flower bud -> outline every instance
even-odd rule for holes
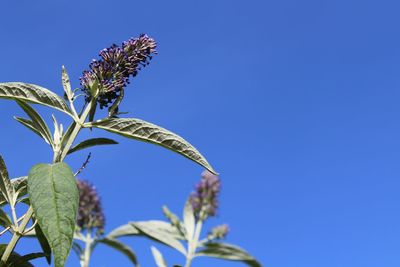
[[[222,224],[224,225],[215,226],[217,227],[212,228],[210,234],[209,232],[208,238],[209,240],[218,239],[222,239],[226,237],[230,230],[229,226],[226,224]]]
[[[195,215],[198,220],[204,220],[208,217],[215,216],[217,211],[218,205],[218,198],[220,191],[221,183],[219,177],[215,175],[208,171],[203,171],[201,181],[197,184],[195,192],[191,193],[189,199],[192,205]]]

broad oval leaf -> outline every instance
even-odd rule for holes
[[[106,237],[107,238],[98,239],[97,241],[115,249],[123,254],[129,258],[132,263],[136,266],[138,265],[137,258],[135,254],[131,248],[121,242],[117,240],[112,238]]]
[[[15,82],[9,82],[5,83],[0,83],[0,98],[20,100],[23,101],[27,101],[32,103],[39,104],[51,107],[61,111],[69,115],[71,115],[70,109],[62,98],[58,96],[58,95],[47,89],[37,85],[27,83]]]
[[[111,118],[91,123],[86,127],[95,127],[124,136],[125,137],[151,143],[162,146],[182,155],[199,164],[211,172],[217,174],[201,153],[194,147],[180,136],[161,127],[139,119],[131,118]]]
[[[28,191],[30,198],[30,202],[35,213],[35,217],[47,240],[50,246],[54,256],[55,267],[63,267],[66,260],[71,249],[76,220],[79,196],[75,178],[71,169],[64,163],[57,163],[53,164],[39,164],[34,166],[30,171],[28,178]]]
[[[186,255],[186,250],[182,244],[179,240],[183,239],[182,235],[178,232],[176,228],[172,226],[167,222],[161,221],[152,220],[152,221],[133,222],[129,223],[139,230],[139,235],[145,236],[152,239],[157,241],[163,244],[171,247],[182,253],[184,255]]]
[[[225,243],[207,243],[203,249],[196,253],[196,256],[205,256],[218,258],[227,260],[236,261],[240,261],[252,267],[262,267],[262,265],[247,252],[240,247]]]
[[[83,141],[70,149],[67,154],[70,154],[77,151],[87,148],[99,145],[107,145],[118,144],[118,142],[108,138],[91,138],[93,139],[88,139]]]

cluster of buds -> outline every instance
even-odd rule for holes
[[[96,231],[97,234],[101,234],[104,232],[105,220],[104,214],[102,209],[101,202],[95,187],[87,181],[77,180],[77,184],[79,192],[79,207],[78,211],[77,224],[81,229],[81,230]]]
[[[226,237],[230,230],[229,226],[227,224],[224,224],[217,226],[211,229],[210,233],[208,235],[207,239],[211,241],[211,240],[218,239],[223,239]]]
[[[129,82],[129,77],[135,77],[140,69],[148,64],[152,57],[156,52],[156,44],[154,40],[146,35],[142,34],[139,38],[132,38],[127,41],[123,42],[121,46],[114,44],[108,48],[102,50],[99,55],[102,59],[92,61],[89,66],[90,70],[85,70],[80,80],[82,89],[86,95],[86,102],[97,94],[97,101],[100,105],[100,108],[106,107],[118,98],[123,95],[123,90]]]
[[[213,174],[208,171],[203,171],[201,180],[196,186],[196,191],[190,194],[189,200],[192,205],[193,209],[195,215],[197,220],[204,220],[208,217],[215,216],[217,211],[218,205],[218,197],[220,190],[221,182],[218,176]]]

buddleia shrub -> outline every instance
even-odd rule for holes
[[[194,146],[178,135],[164,128],[138,118],[131,118],[120,112],[119,107],[125,96],[129,94],[125,92],[133,78],[148,65],[157,53],[155,40],[144,34],[136,38],[131,38],[119,45],[115,44],[99,52],[99,57],[91,61],[87,69],[82,72],[78,88],[73,89],[66,68],[62,67],[61,82],[64,92],[55,92],[38,85],[21,82],[8,82],[0,83],[0,98],[15,101],[26,114],[26,117],[14,117],[16,121],[38,136],[51,148],[53,162],[35,164],[26,176],[14,178],[10,175],[3,158],[8,155],[0,156],[0,217],[1,235],[10,232],[11,238],[5,243],[0,245],[0,266],[33,266],[30,261],[37,258],[44,257],[49,265],[63,267],[72,249],[78,254],[81,267],[89,267],[91,254],[98,244],[104,244],[128,257],[133,265],[138,266],[138,258],[131,248],[117,238],[124,236],[145,236],[176,249],[185,255],[185,266],[190,266],[193,259],[200,256],[208,256],[241,261],[251,266],[260,266],[258,262],[246,252],[238,247],[220,242],[227,234],[229,228],[225,225],[214,227],[204,239],[200,239],[202,223],[217,212],[220,180],[213,168],[206,159]],[[206,171],[196,189],[189,197],[184,210],[183,221],[165,207],[164,212],[169,222],[153,221],[132,222],[106,234],[104,230],[105,218],[99,195],[94,185],[77,177],[87,165],[88,159],[79,170],[74,170],[64,162],[67,156],[95,146],[104,145],[117,145],[117,141],[99,136],[94,136],[94,132],[89,131],[91,137],[79,143],[75,142],[80,132],[95,128],[130,139],[157,145],[179,154],[202,166]],[[47,106],[54,111],[66,114],[70,120],[68,125],[59,124],[56,115],[51,115],[53,126],[49,126],[36,109],[37,105]],[[25,256],[14,250],[18,242],[23,242],[22,237],[37,238],[42,251],[33,251]],[[167,266],[161,254],[156,248],[151,247],[158,266]],[[183,246],[182,241],[187,243],[187,248]]]

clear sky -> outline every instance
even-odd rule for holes
[[[74,86],[79,86],[79,76],[101,49],[145,32],[157,40],[159,53],[128,87],[121,111],[130,111],[129,115],[158,124],[183,136],[198,148],[221,174],[223,186],[219,216],[210,221],[209,225],[227,222],[232,230],[227,241],[244,247],[268,267],[396,267],[400,266],[400,31],[399,1],[346,0],[326,1],[309,0],[249,1],[154,1],[118,0],[74,1],[68,0],[25,1],[2,1],[0,21],[0,80],[36,83],[62,93],[60,82],[61,65],[66,65]],[[93,182],[101,194],[107,218],[107,231],[132,220],[162,219],[161,207],[164,203],[179,213],[188,194],[199,179],[202,168],[180,156],[159,147],[117,137],[121,145],[92,149],[92,162],[80,176]],[[12,176],[25,175],[33,164],[51,161],[51,152],[42,141],[11,119],[14,114],[23,114],[13,101],[1,101],[0,106],[0,152],[7,161]],[[130,266],[124,256],[99,246],[93,256],[92,267]],[[148,247],[154,243],[134,238],[126,240],[137,253],[143,266],[155,266]],[[182,263],[183,259],[178,254],[158,244],[170,265]],[[240,264],[213,260],[198,260],[193,266],[241,266]],[[87,156],[86,152],[69,157],[66,161],[76,170]],[[36,246],[34,242],[22,241],[18,249],[25,252]],[[77,266],[76,256],[72,254],[66,266]],[[42,108],[43,113],[49,118],[49,109]],[[96,136],[110,136],[97,131]],[[42,260],[37,266],[45,266]]]

